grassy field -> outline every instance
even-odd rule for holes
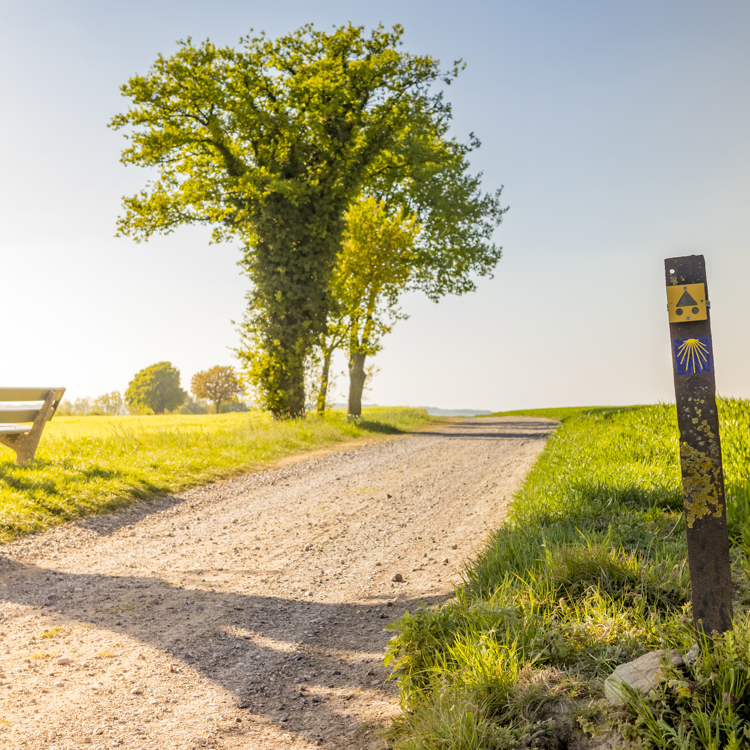
[[[423,409],[373,407],[364,409],[361,422],[347,422],[344,412],[336,410],[321,418],[313,415],[299,422],[273,422],[268,414],[256,412],[213,415],[178,415],[135,417],[56,417],[46,427],[34,462],[16,467],[13,452],[3,447],[0,456],[0,542],[86,515],[110,511],[123,505],[257,468],[283,457],[361,437],[407,432],[433,421]]]
[[[727,482],[729,523],[736,594],[734,632],[704,645],[696,662],[671,676],[662,689],[646,697],[630,699],[622,710],[614,712],[603,699],[603,681],[616,666],[655,648],[672,648],[684,655],[696,640],[692,627],[678,458],[678,436],[674,405],[525,411],[563,420],[516,498],[506,524],[494,533],[479,558],[469,564],[455,600],[437,608],[421,608],[402,617],[387,654],[400,682],[405,717],[393,728],[393,739],[401,750],[502,750],[519,747],[555,748],[566,746],[572,736],[617,730],[643,748],[737,748],[750,746],[750,561],[750,402],[730,399],[720,402],[721,433]]]

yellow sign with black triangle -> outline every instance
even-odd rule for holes
[[[669,323],[690,322],[707,320],[707,303],[704,283],[668,286],[667,290],[669,319]]]

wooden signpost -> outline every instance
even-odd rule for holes
[[[721,633],[732,628],[732,587],[726,515],[724,483],[715,390],[714,364],[710,322],[710,309],[704,257],[699,255],[666,259],[665,265],[674,379],[680,442],[680,454],[694,626],[709,635],[714,631]]]

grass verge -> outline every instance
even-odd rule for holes
[[[348,422],[343,411],[335,410],[322,417],[310,416],[301,421],[274,422],[268,414],[258,412],[192,416],[182,415],[135,417],[57,417],[47,425],[34,461],[17,467],[13,462],[15,455],[4,448],[0,456],[0,542],[90,514],[110,511],[127,504],[261,467],[277,459],[363,437],[410,432],[433,421],[423,409],[373,407],[364,409],[362,421]]]
[[[705,644],[696,661],[670,673],[670,679],[648,696],[632,696],[616,711],[603,698],[603,680],[619,665],[658,647],[687,653],[694,642],[689,601],[689,582],[678,459],[678,436],[674,405],[550,410],[518,413],[557,417],[563,421],[514,500],[506,525],[494,532],[483,552],[465,568],[464,580],[451,603],[407,613],[398,623],[386,657],[399,681],[404,716],[393,728],[393,742],[403,750],[504,750],[519,747],[553,748],[585,747],[590,738],[616,730],[640,748],[737,748],[750,746],[750,581],[750,402],[725,398],[719,403],[728,497],[728,515],[736,591],[734,632]]]

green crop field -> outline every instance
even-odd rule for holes
[[[357,438],[406,432],[419,428],[433,421],[424,409],[367,407],[360,421],[349,423],[341,410],[299,421],[275,422],[265,413],[256,412],[213,415],[178,415],[135,417],[55,417],[46,427],[34,462],[16,467],[12,450],[2,448],[0,455],[0,542],[86,515],[108,511],[127,504],[261,467],[279,458]]]
[[[408,613],[396,624],[387,659],[399,680],[405,716],[392,729],[393,741],[401,750],[502,750],[519,747],[566,747],[574,735],[598,735],[614,728],[641,748],[737,748],[750,746],[750,476],[750,402],[725,398],[719,404],[728,496],[727,504],[736,597],[734,632],[703,642],[701,654],[693,664],[672,672],[659,690],[642,697],[632,696],[621,710],[613,711],[603,698],[603,681],[616,666],[660,647],[687,653],[695,641],[690,610],[687,559],[678,458],[678,436],[674,405],[514,412],[557,418],[563,420],[514,501],[506,524],[494,532],[482,554],[468,565],[454,601]]]

